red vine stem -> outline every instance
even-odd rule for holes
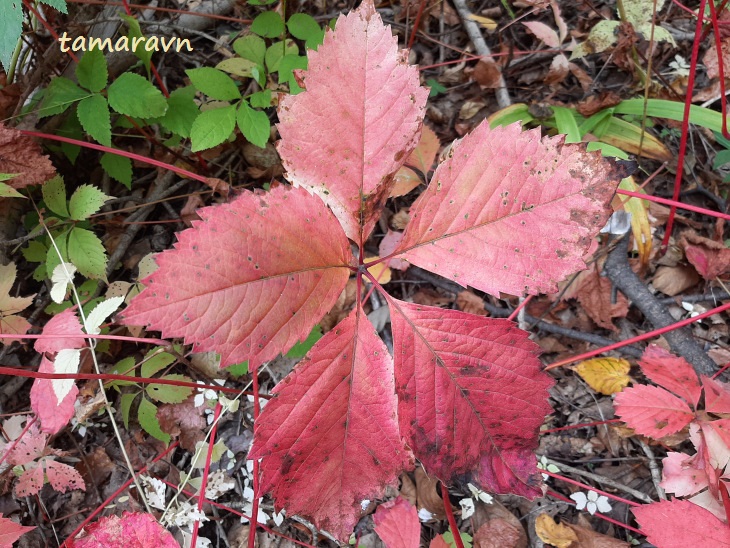
[[[32,5],[28,0],[23,0],[23,3],[28,10],[34,15],[43,26],[54,38],[57,42],[61,39],[52,27],[40,14]],[[68,53],[71,58],[78,64],[79,59],[69,47]]]
[[[626,524],[597,512],[592,515],[613,524],[643,536],[647,535],[642,531]],[[566,497],[548,489],[547,494],[552,497],[575,506],[575,501]]]
[[[212,459],[213,452],[219,419],[221,413],[222,407],[218,400],[215,408],[213,421],[211,429],[206,459],[197,502],[197,509],[202,515],[203,506],[206,501],[205,493],[209,474],[209,470]],[[190,546],[197,546],[197,543],[200,520],[196,520],[193,525]]]
[[[126,4],[131,8],[142,11],[147,11],[147,10],[186,15],[215,19],[231,22],[236,22],[249,25],[253,22],[251,20],[209,13],[204,13],[185,10],[147,5],[135,4]],[[116,1],[96,0],[67,0],[68,3],[72,3],[93,5],[114,6],[122,7],[124,3]]]
[[[713,217],[730,220],[730,215],[720,212],[714,211],[696,206],[685,204],[674,199],[668,199],[649,195],[622,189],[618,189],[617,194],[624,195],[637,198],[664,205],[668,205],[674,208],[684,209]]]
[[[161,339],[133,337],[117,335],[93,334],[73,335],[75,334],[27,334],[23,335],[15,334],[4,334],[0,333],[0,339],[57,339],[74,338],[97,339],[119,340],[123,341],[132,342],[147,343],[168,346],[170,342]]]
[[[107,505],[108,505],[134,481],[134,476],[132,476],[113,493],[93,512],[85,519],[79,525],[68,537],[62,544],[60,548],[70,548],[69,540],[73,541],[79,533],[93,518],[104,510]],[[175,448],[176,448],[179,442],[175,441],[162,453],[139,470],[136,475],[136,477],[146,472],[148,468],[163,458]]]
[[[635,337],[606,346],[593,351],[588,352],[548,365],[544,370],[546,371],[599,355],[605,352],[658,336],[670,331],[677,329],[726,310],[730,309],[730,302],[710,310],[694,317],[687,318],[669,326],[654,330]]]
[[[635,502],[601,490],[583,483],[546,470],[541,470],[542,473],[559,480],[585,489],[593,491],[599,494],[634,507],[642,506],[642,504]]]
[[[416,37],[421,21],[426,4],[429,0],[421,0],[417,14],[413,24],[413,30],[409,38],[407,46],[409,50],[411,49]]]
[[[257,459],[253,461],[252,478],[252,485],[253,495],[249,534],[248,543],[248,548],[255,548],[256,532],[258,521],[258,515],[259,499],[258,495],[259,485],[259,461]],[[252,369],[252,386],[254,402],[253,403],[253,410],[254,422],[253,426],[254,440],[258,423],[258,419],[260,411],[259,388],[257,371],[258,365]]]
[[[456,546],[456,548],[465,548],[456,521],[452,508],[449,496],[448,488],[446,487],[445,483],[441,482],[441,492],[446,515],[453,534],[453,538]]]
[[[523,299],[507,318],[507,320],[512,321],[519,313],[530,301],[534,295],[529,295]]]

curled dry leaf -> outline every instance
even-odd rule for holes
[[[564,524],[556,522],[550,515],[543,513],[538,516],[535,521],[535,529],[537,534],[542,541],[557,548],[573,548],[578,541],[577,535],[571,528]]]
[[[722,242],[717,242],[708,238],[703,237],[692,231],[686,231],[682,235],[680,240],[688,260],[702,277],[707,280],[713,280],[730,270],[730,249],[725,246]]]
[[[0,122],[0,173],[17,174],[14,178],[9,180],[8,184],[16,190],[30,185],[41,184],[52,178],[56,172],[47,155],[42,155],[40,147],[34,140],[15,129],[7,127]]]

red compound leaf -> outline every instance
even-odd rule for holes
[[[145,324],[169,337],[184,337],[186,343],[193,343],[195,352],[214,351],[220,353],[222,367],[249,360],[251,368],[288,350],[298,341],[306,338],[315,324],[331,309],[349,277],[351,257],[349,244],[336,219],[318,197],[309,195],[305,190],[279,186],[266,193],[245,192],[231,203],[201,209],[197,212],[203,220],[179,235],[174,249],[165,251],[156,257],[159,269],[143,281],[147,287],[123,313],[123,322],[129,325]]]
[[[490,130],[487,122],[483,122],[474,131],[453,145],[451,156],[438,167],[428,187],[410,209],[411,220],[396,253],[410,262],[439,274],[464,286],[468,285],[497,296],[502,292],[515,295],[557,291],[557,282],[574,272],[585,268],[584,258],[598,232],[608,219],[610,202],[620,177],[599,153],[588,153],[579,145],[564,145],[562,136],[541,139],[539,129],[522,132],[518,124]]]
[[[416,508],[405,499],[400,497],[379,505],[373,517],[375,525],[375,531],[388,548],[418,548],[420,544],[421,525]]]
[[[730,526],[721,521],[708,511],[688,501],[682,500],[656,502],[632,509],[642,530],[646,535],[649,542],[661,548],[685,548],[689,546],[721,548],[730,546]]]
[[[411,465],[411,457],[398,432],[392,360],[385,346],[366,317],[361,307],[357,307],[349,316],[317,342],[308,355],[272,392],[277,396],[268,402],[258,420],[250,459],[262,458],[261,492],[272,491],[277,507],[286,507],[288,513],[303,515],[342,539],[347,539],[360,516],[362,500],[381,497],[386,486],[396,484],[399,473]]]
[[[58,462],[54,460],[46,459],[45,462],[47,476],[50,483],[54,490],[64,493],[69,490],[85,490],[85,484],[79,472],[74,468],[63,463]]]
[[[0,548],[12,548],[12,544],[24,534],[36,528],[34,527],[22,526],[7,518],[2,517],[0,513]]]
[[[644,374],[652,381],[679,396],[696,408],[701,395],[701,387],[696,373],[692,367],[684,358],[678,357],[666,350],[656,345],[650,345],[645,351],[639,363]]]
[[[637,433],[658,439],[679,431],[692,421],[695,416],[685,401],[663,389],[652,386],[638,385],[627,389],[617,395],[614,401],[616,413],[629,427],[634,429]]]
[[[179,545],[170,532],[161,526],[151,514],[124,512],[121,518],[114,515],[102,518],[90,526],[83,537],[67,540],[68,548],[109,548],[113,547],[136,548],[179,548]]]
[[[390,299],[395,355],[396,388],[399,399],[399,418],[402,431],[409,445],[428,472],[446,481],[478,469],[478,480],[486,490],[501,493],[513,493],[533,497],[542,495],[533,451],[537,445],[537,432],[551,408],[547,401],[548,389],[554,382],[543,372],[537,356],[540,348],[528,339],[529,335],[507,320],[486,318],[457,311],[417,305]]]

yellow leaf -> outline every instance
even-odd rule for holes
[[[556,523],[552,517],[547,514],[543,513],[536,518],[535,527],[536,532],[539,537],[544,543],[552,545],[558,548],[571,548],[574,544],[578,542],[578,538],[575,532],[570,528],[562,524]]]
[[[632,233],[634,237],[635,245],[638,251],[641,264],[643,267],[647,266],[651,252],[652,244],[651,226],[648,216],[648,202],[638,198],[623,196],[618,194],[613,197],[612,205],[615,212],[622,209],[631,214],[631,223]],[[620,182],[619,188],[630,191],[645,194],[644,190],[636,184],[633,177],[627,177]]]
[[[471,20],[476,22],[488,31],[492,31],[496,30],[497,26],[497,22],[489,18],[472,14],[468,15]]]
[[[630,378],[628,375],[630,368],[629,362],[623,359],[607,357],[608,358],[597,358],[585,361],[576,366],[574,369],[595,391],[605,395],[611,395],[621,391],[628,385]]]
[[[382,285],[387,284],[391,279],[391,269],[387,265],[387,260],[382,262],[379,262],[367,268],[368,272]],[[365,257],[365,263],[366,265],[374,262],[380,260],[380,257]],[[369,279],[363,278],[367,281]]]

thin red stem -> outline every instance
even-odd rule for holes
[[[588,423],[583,423],[562,427],[544,430],[539,431],[539,435],[543,435],[556,432],[575,429],[584,428],[606,424],[619,423],[624,422],[619,419],[608,419],[610,420],[596,421]]]
[[[533,297],[533,295],[529,295],[525,298],[524,298],[508,317],[507,320],[512,321],[516,318],[519,313],[530,301]]]
[[[594,487],[563,476],[558,474],[553,473],[546,470],[541,470],[542,473],[559,480],[582,488],[588,490],[593,491],[599,494],[620,502],[627,504],[627,505],[636,507],[641,506],[641,504],[604,491]]]
[[[66,334],[27,334],[23,335],[15,334],[0,334],[0,339],[53,339],[76,338],[94,339],[117,340],[131,342],[147,343],[161,345],[169,345],[169,342],[161,339],[134,337],[116,335],[94,334],[85,334],[80,335]]]
[[[449,496],[448,487],[441,481],[441,493],[448,522],[452,531],[456,548],[464,548],[464,546],[452,508]]]
[[[409,38],[407,46],[408,49],[411,49],[415,40],[421,21],[426,5],[429,0],[421,0],[419,7],[413,26],[413,30]]]
[[[222,408],[220,402],[217,402],[214,412],[214,416],[211,430],[207,454],[197,502],[197,510],[202,514],[203,507],[206,500],[205,494],[214,447],[218,424],[218,420],[220,416]],[[193,525],[191,541],[190,546],[197,546],[197,541],[200,521],[196,520]]]
[[[549,370],[593,357],[602,353],[655,337],[690,324],[723,311],[730,309],[730,302],[698,315],[682,320],[669,326],[654,330],[635,337],[606,346],[593,351],[588,352],[548,365],[545,370]]]

